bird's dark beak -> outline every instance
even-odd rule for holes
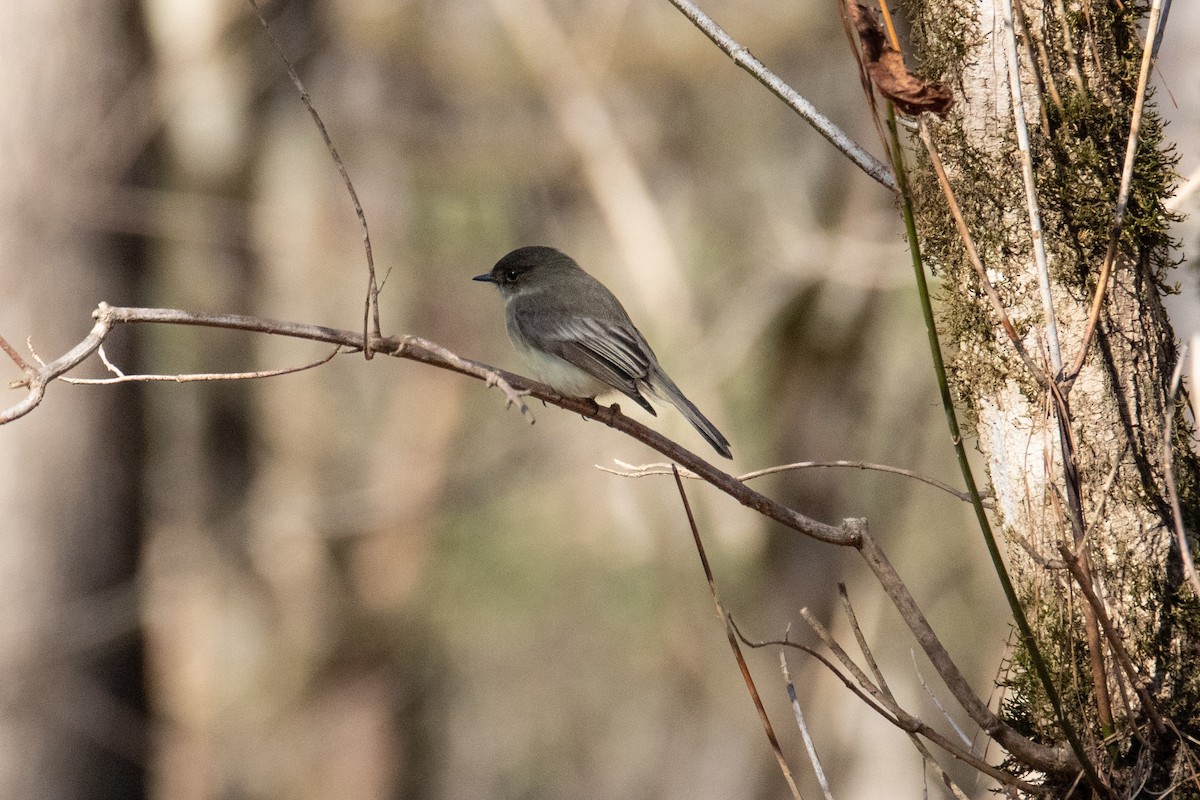
[[[496,280],[491,273],[487,273],[481,275],[475,276],[472,280],[476,281],[485,282],[491,282],[495,284]]]

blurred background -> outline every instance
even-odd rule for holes
[[[715,614],[671,478],[618,478],[595,467],[661,461],[654,452],[597,424],[533,403],[534,427],[478,382],[406,361],[345,355],[312,371],[262,381],[53,386],[36,412],[0,430],[0,796],[19,798],[782,798],[788,796]],[[469,281],[517,245],[550,244],[569,252],[620,296],[676,381],[733,442],[735,473],[803,459],[889,462],[958,484],[930,367],[900,224],[889,196],[732,63],[664,0],[310,0],[261,4],[275,34],[303,77],[355,184],[371,228],[385,334],[418,333],[467,356],[521,372],[494,289]],[[6,0],[0,14],[0,333],[22,353],[53,359],[84,337],[97,302],[231,312],[360,329],[366,280],[360,228],[335,167],[262,28],[241,0]],[[756,487],[822,521],[864,515],[980,693],[993,696],[1008,637],[1007,613],[964,504],[924,485],[876,473],[804,470],[757,480]],[[726,606],[749,639],[814,638],[798,625],[805,606],[847,640],[835,584],[843,580],[894,690],[908,709],[947,728],[920,682],[934,676],[855,557],[773,526],[703,484],[688,487]],[[833,4],[710,0],[703,5],[729,32],[869,149],[880,152]],[[932,779],[907,741],[804,655],[789,653],[792,674],[836,797],[919,796]],[[105,351],[125,372],[185,373],[269,369],[305,363],[329,352],[310,344],[220,330],[145,327],[119,331]],[[1160,60],[1158,95],[1186,177],[1200,167],[1200,88],[1194,47],[1200,8],[1175,7]],[[802,791],[817,793],[786,699],[774,648],[746,652]],[[1172,300],[1180,336],[1197,329],[1194,273],[1181,268],[1182,292]],[[713,454],[669,408],[650,424],[706,456]],[[1197,226],[1179,225],[1183,256],[1196,253]],[[989,786],[956,772],[978,797]]]

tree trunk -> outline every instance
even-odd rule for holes
[[[144,795],[147,732],[134,574],[141,526],[139,482],[142,450],[140,392],[129,385],[87,390],[58,383],[35,414],[0,432],[0,687],[0,797],[32,800],[134,798]],[[133,301],[135,253],[96,229],[111,205],[109,192],[124,176],[131,125],[120,115],[138,42],[126,24],[127,4],[119,0],[12,0],[5,5],[0,40],[0,238],[0,320],[12,346],[31,361],[25,337],[44,359],[57,357],[90,327],[89,314],[99,300]],[[128,349],[115,340],[107,354],[127,367],[135,367]],[[20,374],[5,356],[4,383]]]
[[[1108,614],[1159,712],[1193,736],[1200,721],[1200,673],[1194,668],[1200,637],[1195,599],[1183,585],[1165,490],[1162,434],[1165,414],[1175,412],[1167,387],[1176,356],[1173,334],[1160,301],[1165,272],[1173,263],[1163,204],[1175,173],[1159,118],[1147,102],[1129,209],[1096,333],[1075,381],[1060,378],[1061,404],[1032,376],[1003,330],[967,258],[933,172],[925,169],[916,182],[923,252],[943,280],[941,333],[952,351],[953,386],[978,435],[1015,584],[1069,718],[1097,770],[1121,797],[1147,779],[1146,790],[1163,791],[1182,774],[1177,733],[1154,727],[1101,629]],[[1140,67],[1142,4],[1069,3],[1064,17],[1062,2],[1017,7],[1020,77],[1061,362],[1066,373],[1080,350],[1109,237]],[[924,74],[944,80],[956,93],[957,107],[932,131],[981,257],[1027,351],[1046,373],[1055,373],[1050,317],[1044,310],[1013,118],[1001,3],[920,3],[913,13],[915,50]],[[1005,717],[1042,741],[1062,741],[1064,733],[1022,646],[1010,675]],[[1063,543],[1075,552],[1102,602],[1102,612],[1091,607],[1066,568]],[[1184,487],[1195,486],[1195,459],[1177,449],[1177,465]],[[1074,776],[1057,776],[1064,797]],[[1186,494],[1183,503],[1195,510],[1194,495]]]

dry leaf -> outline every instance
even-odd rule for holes
[[[954,101],[949,91],[939,84],[925,81],[912,74],[905,67],[902,54],[887,42],[882,28],[873,11],[860,3],[849,3],[849,11],[860,40],[865,66],[872,81],[881,94],[891,100],[902,113],[912,116],[928,111],[943,117],[950,109]]]

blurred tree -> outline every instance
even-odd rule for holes
[[[143,657],[134,579],[142,529],[143,420],[140,388],[128,384],[94,396],[68,390],[59,393],[24,424],[4,429],[0,442],[0,683],[4,687],[0,724],[0,796],[33,800],[131,798],[143,796],[150,738],[144,715]],[[56,3],[15,0],[5,4],[0,36],[0,172],[0,292],[5,332],[25,332],[12,343],[23,350],[25,334],[40,355],[52,354],[79,337],[98,298],[136,301],[143,260],[138,241],[114,234],[110,215],[115,187],[136,173],[146,142],[126,139],[135,111],[126,92],[141,56],[142,40],[126,0],[78,0]],[[138,363],[129,340],[114,341],[108,355],[130,365]]]
[[[15,780],[68,782],[86,771],[96,787],[136,786],[147,722],[134,714],[140,667],[130,642],[137,616],[126,583],[143,495],[148,499],[139,581],[149,657],[154,796],[169,798],[782,797],[785,789],[731,665],[669,483],[597,476],[590,464],[646,460],[647,450],[597,425],[535,405],[538,425],[498,412],[496,395],[440,371],[355,356],[273,381],[155,386],[143,415],[139,395],[89,389],[82,423],[49,416],[78,397],[57,385],[44,409],[9,430],[4,502],[20,519],[4,557],[5,669],[44,691],[5,705],[1,768]],[[689,395],[731,436],[739,466],[818,457],[887,460],[945,477],[947,448],[919,341],[921,324],[906,282],[892,200],[754,85],[667,5],[603,0],[336,0],[262,4],[337,142],[371,221],[386,333],[413,331],[490,362],[516,366],[495,298],[467,281],[516,244],[559,244],[615,289]],[[0,85],[37,119],[11,114],[4,153],[52,152],[37,162],[5,157],[5,278],[23,318],[3,321],[50,352],[76,337],[43,298],[68,297],[63,320],[80,321],[99,299],[130,298],[123,269],[95,270],[111,229],[145,236],[144,302],[356,327],[362,306],[361,234],[330,159],[261,29],[238,0],[142,0],[153,55],[132,79],[113,35],[126,34],[124,5],[59,3],[22,7],[2,57],[50,66],[32,82],[11,68]],[[1153,590],[1172,585],[1155,456],[1172,348],[1153,299],[1166,246],[1151,202],[1138,214],[1096,350],[1074,390],[1090,524],[1143,528],[1146,550],[1104,551],[1102,577],[1133,577],[1148,552]],[[965,506],[889,477],[800,472],[777,476],[770,494],[826,520],[852,514],[878,520],[899,568],[975,686],[992,681],[1005,630],[994,579],[980,582],[982,546],[953,537],[969,524]],[[964,346],[954,365],[1001,493],[1001,513],[1014,541],[1026,517],[1054,522],[1055,465],[1013,491],[1055,441],[1039,396],[979,303],[934,184],[920,179],[925,244],[946,277],[945,336]],[[910,643],[852,555],[780,532],[724,498],[698,489],[693,497],[727,603],[751,636],[780,634],[801,605],[831,618],[836,580],[846,578],[883,668],[911,670]],[[1043,326],[1025,262],[1019,170],[997,167],[1007,117],[966,92],[961,113],[936,131],[959,180],[984,181],[965,203],[1033,351]],[[847,128],[861,141],[872,135],[835,16],[781,1],[713,0],[711,11],[821,106],[855,113]],[[811,663],[793,670],[838,796],[884,796],[922,776],[903,739]],[[266,368],[310,359],[295,343],[225,331],[162,328],[138,333],[151,369],[166,372]],[[1069,352],[1096,254],[1096,218],[1069,217],[1108,200],[1045,197],[1056,267],[1056,295]],[[110,647],[130,708],[69,693],[75,672],[30,637],[79,628]],[[1101,126],[1049,108],[1035,155],[1043,193],[1110,183],[1127,119],[1111,124],[1099,178],[1060,176],[1055,145]],[[40,696],[67,697],[81,720],[105,723],[93,742],[135,758],[81,763],[90,751],[46,739],[46,722],[24,714]],[[976,18],[927,12],[917,30],[931,71],[956,75],[954,56],[990,45],[966,34]],[[59,573],[81,553],[97,587],[119,587],[43,622]],[[123,168],[154,139],[161,161],[155,188],[115,187]],[[1172,612],[1129,607],[1120,624],[1161,623],[1162,648],[1191,646]],[[1129,78],[1096,79],[1107,111],[1128,107]],[[1092,38],[1125,55],[1138,49],[1128,21]],[[990,443],[1016,429],[1028,442],[1015,461]],[[765,686],[778,674],[774,653],[747,654]],[[661,414],[653,425],[690,442],[678,415]],[[1022,673],[1016,695],[1037,710],[1037,685]],[[789,717],[782,690],[763,694],[775,719]],[[973,139],[975,114],[998,139],[994,149]],[[82,219],[101,231],[88,240],[62,234]],[[1061,578],[1025,598],[1042,611]],[[1060,531],[1050,523],[1029,548],[1044,552]],[[1135,354],[1152,361],[1138,381],[1125,372]],[[82,505],[54,493],[95,486]],[[796,733],[780,725],[786,753],[800,752]],[[1054,726],[1038,719],[1031,732],[1057,742]],[[30,275],[23,264],[69,263]],[[1042,564],[1021,567],[1033,587]]]

